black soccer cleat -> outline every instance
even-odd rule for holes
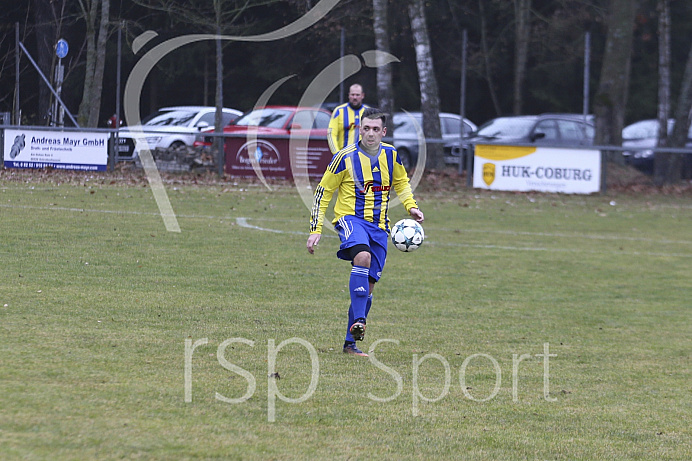
[[[364,338],[366,326],[366,322],[364,318],[360,318],[355,321],[353,325],[352,324],[349,330],[355,341],[362,341]]]

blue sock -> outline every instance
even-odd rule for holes
[[[366,306],[369,294],[369,281],[368,277],[369,273],[369,268],[360,266],[353,266],[350,277],[349,285],[351,301],[354,319],[366,318]]]
[[[354,343],[355,341],[353,337],[350,332],[350,328],[351,326],[355,321],[355,319],[353,315],[353,309],[351,305],[349,305],[348,316],[348,322],[346,332],[345,342],[347,342]]]
[[[354,343],[355,341],[353,337],[350,332],[350,327],[355,321],[355,319],[352,306],[350,304],[348,312],[348,322],[346,332],[345,342]],[[368,297],[366,305],[366,311],[365,318],[367,319],[372,303],[373,297],[371,293]]]

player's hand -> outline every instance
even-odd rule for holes
[[[307,241],[307,247],[308,251],[310,254],[314,254],[314,248],[319,242],[321,238],[321,234],[310,234]]]
[[[414,220],[420,223],[424,222],[424,214],[417,208],[411,208],[409,212],[409,213]]]

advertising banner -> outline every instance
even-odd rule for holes
[[[507,191],[531,191],[554,192],[570,194],[588,194],[598,192],[600,188],[601,164],[601,154],[599,150],[525,146],[483,145],[475,145],[473,186],[477,188]]]
[[[103,171],[107,170],[108,152],[108,134],[96,132],[54,131],[26,129],[7,129],[4,133],[4,165],[8,168],[48,168],[90,171]]]
[[[249,177],[257,177],[250,157],[254,158],[262,173],[266,177],[290,179],[297,175],[306,173],[310,178],[321,178],[332,157],[326,138],[311,138],[306,145],[302,142],[297,142],[293,152],[289,152],[291,139],[278,137],[264,138],[248,141],[247,137],[227,137],[225,143],[226,165],[226,173],[236,176]],[[291,155],[294,159],[294,172],[291,166]]]

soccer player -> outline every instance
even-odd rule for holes
[[[421,222],[425,219],[413,196],[406,171],[393,146],[380,142],[386,133],[386,116],[374,108],[367,108],[363,114],[359,129],[361,140],[341,150],[334,156],[315,191],[310,224],[310,234],[307,241],[307,249],[311,255],[320,241],[324,216],[334,192],[338,190],[338,197],[334,207],[335,218],[333,223],[341,241],[337,257],[352,262],[349,284],[351,302],[348,313],[348,325],[343,352],[363,356],[368,356],[358,348],[355,341],[363,340],[367,317],[372,304],[372,294],[375,284],[380,278],[385,264],[389,234],[388,212],[391,188],[394,189],[408,212],[416,221]]]
[[[331,152],[335,154],[342,149],[358,141],[359,129],[361,117],[363,112],[368,106],[362,103],[365,95],[360,84],[352,84],[349,89],[349,102],[338,106],[334,110],[328,128],[328,141]]]

